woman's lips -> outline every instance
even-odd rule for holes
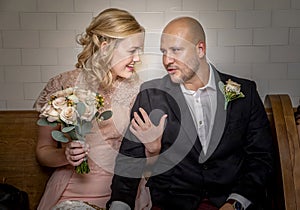
[[[134,71],[134,66],[132,65],[127,65],[127,69],[130,71]]]

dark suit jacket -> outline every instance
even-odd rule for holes
[[[163,78],[144,83],[132,109],[131,118],[134,112],[138,112],[139,107],[144,108],[155,124],[163,114],[165,112],[168,116],[163,136],[161,153],[157,162],[151,169],[153,174],[147,184],[150,188],[153,205],[163,206],[167,209],[195,209],[203,198],[208,198],[218,207],[222,206],[231,193],[237,193],[248,199],[255,204],[262,198],[266,184],[272,172],[273,164],[273,146],[269,124],[264,107],[259,96],[254,82],[221,73],[213,67],[216,79],[216,85],[221,80],[225,85],[228,78],[241,85],[241,90],[246,97],[230,101],[225,111],[224,107],[225,101],[222,92],[217,88],[217,107],[212,134],[207,154],[203,153],[191,115],[179,85],[172,83],[168,75]],[[113,178],[111,199],[108,203],[115,200],[123,201],[133,208],[139,181],[145,167],[145,147],[128,131],[123,140],[116,162],[115,174]]]

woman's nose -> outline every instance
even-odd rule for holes
[[[139,62],[140,60],[140,56],[137,52],[135,55],[134,53],[133,60],[135,62]]]

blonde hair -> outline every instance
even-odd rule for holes
[[[100,84],[104,88],[109,88],[112,84],[112,75],[110,67],[110,63],[113,55],[113,51],[117,44],[119,40],[123,39],[130,35],[144,32],[144,29],[136,20],[130,13],[124,10],[114,8],[110,8],[103,11],[97,16],[93,18],[92,22],[90,24],[86,29],[85,33],[80,35],[77,39],[78,43],[83,46],[83,50],[78,56],[78,62],[76,63],[76,67],[82,69],[86,77],[87,82],[90,84]],[[108,43],[104,50],[101,50],[100,46],[104,41]]]

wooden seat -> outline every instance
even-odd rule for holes
[[[288,95],[267,95],[265,99],[265,106],[270,122],[277,151],[276,158],[276,168],[275,181],[271,187],[274,199],[273,208],[279,210],[283,209],[290,210],[300,210],[300,153],[299,138],[295,122],[294,113],[295,110],[292,106],[290,99]]]

